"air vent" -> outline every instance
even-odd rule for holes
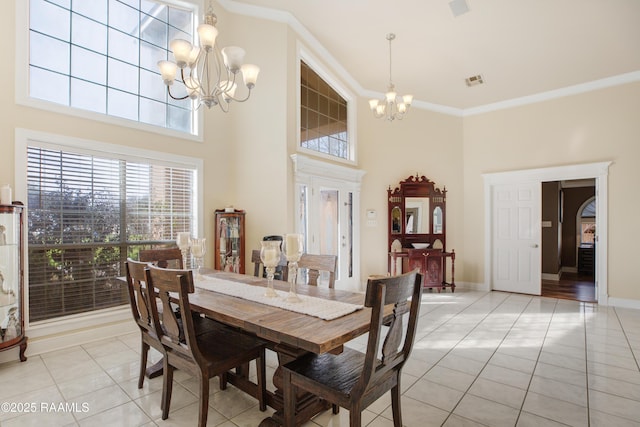
[[[484,81],[482,75],[474,75],[476,76],[472,76],[465,79],[466,84],[470,87],[479,85],[484,83]]]
[[[467,5],[466,0],[452,0],[449,4],[450,7],[454,17],[457,17],[463,14],[468,12],[469,10],[468,3]]]

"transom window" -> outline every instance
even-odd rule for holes
[[[195,134],[195,117],[188,99],[181,101],[170,99],[157,69],[157,62],[168,58],[170,40],[177,38],[193,40],[194,12],[151,0],[30,0],[29,63],[29,96],[35,98],[79,109],[140,122],[152,125]]]
[[[318,152],[345,159],[350,159],[350,151],[347,126],[347,101],[311,68],[304,61],[300,61],[301,67],[301,82],[300,86],[301,94],[300,118],[301,116],[300,143],[301,147]]]
[[[138,251],[156,245],[174,244],[176,233],[185,231],[195,234],[197,219],[195,188],[197,169],[192,166],[97,152],[82,152],[62,146],[39,145],[29,142],[27,149],[29,320],[32,322],[128,304],[126,284],[115,278],[125,276],[124,263],[127,258],[138,259]]]

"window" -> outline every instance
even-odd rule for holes
[[[169,58],[168,41],[177,38],[193,40],[193,11],[180,9],[150,0],[100,0],[82,1],[60,0],[30,0],[29,25],[29,97],[83,110],[194,134],[195,126],[190,100],[175,101],[169,97],[156,66],[158,61]]]
[[[579,225],[580,229],[580,244],[595,244],[596,222],[596,205],[595,197],[586,202],[579,215],[580,217]]]
[[[98,152],[81,152],[64,147],[28,143],[27,152],[28,234],[29,284],[29,321],[33,322],[127,304],[128,300],[126,285],[114,278],[125,275],[124,266],[127,256],[137,260],[139,250],[158,244],[172,243],[177,232],[187,231],[193,234],[196,230],[197,218],[195,206],[196,168],[178,164],[113,156]]]
[[[350,151],[347,127],[347,101],[323,79],[303,61],[300,61],[301,67],[301,100],[300,115],[301,119],[300,126],[300,146],[304,148],[332,156],[350,160]]]

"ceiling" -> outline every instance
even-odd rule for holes
[[[392,43],[392,75],[398,94],[413,93],[416,106],[461,114],[500,105],[633,81],[640,81],[640,0],[307,0],[219,0],[220,4],[231,11],[287,21],[301,34],[304,41],[320,51],[323,60],[338,69],[339,77],[351,85],[359,96],[382,96],[389,83],[389,46],[385,35],[395,32],[396,38]],[[465,83],[465,78],[481,74],[485,84],[469,87]],[[464,6],[466,2],[469,11],[455,17],[450,4]]]

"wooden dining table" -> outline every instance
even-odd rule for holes
[[[282,365],[308,352],[319,354],[329,352],[341,352],[343,344],[369,331],[371,309],[363,308],[335,319],[327,321],[316,317],[204,289],[198,288],[196,279],[196,290],[189,297],[192,310],[199,312],[210,318],[270,342],[269,348],[277,352],[279,364]],[[365,294],[315,286],[297,285],[297,294],[362,305]],[[280,368],[276,368],[273,381],[277,391],[268,393],[267,404],[276,411],[272,416],[263,420],[260,427],[283,425],[282,377]],[[314,396],[308,395],[297,395],[296,425],[300,425],[314,416],[330,407],[328,403]],[[206,276],[251,285],[267,287],[267,279],[234,273],[208,270],[202,274]],[[275,290],[289,291],[289,284],[286,282],[274,281]]]

